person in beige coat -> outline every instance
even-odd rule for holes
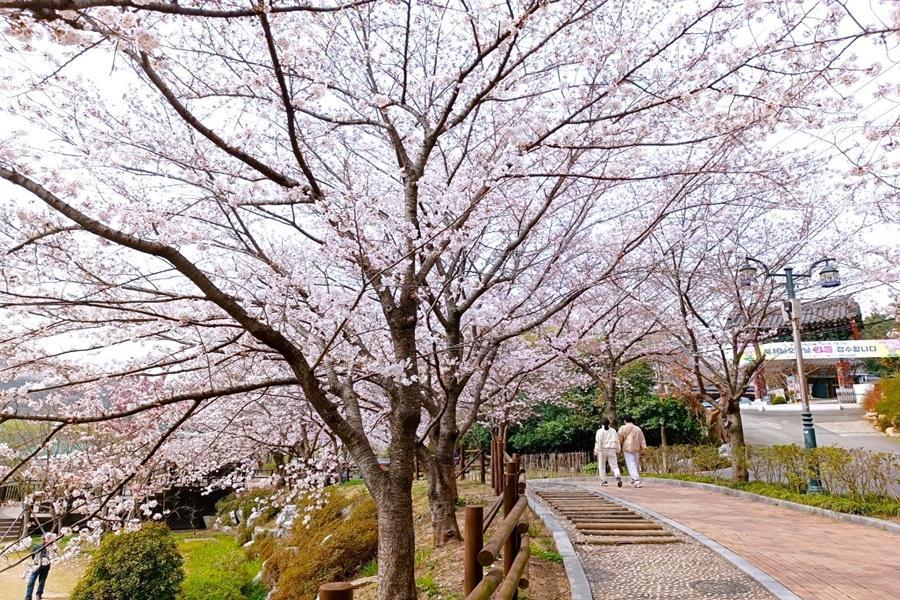
[[[624,416],[625,424],[618,430],[618,436],[631,482],[634,487],[643,487],[640,481],[639,468],[639,462],[641,454],[645,451],[647,447],[644,435],[640,427],[634,424],[633,419],[629,416]]]

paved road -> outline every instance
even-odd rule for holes
[[[840,411],[813,412],[813,416],[818,446],[834,445],[847,448],[863,448],[875,451],[900,452],[900,439],[888,437],[874,429],[869,422],[864,419],[861,407],[853,406]],[[758,412],[754,409],[741,411],[746,440],[752,445],[803,444],[801,418],[799,412]]]
[[[597,479],[584,487],[633,502],[680,523],[716,541],[778,581],[804,600],[893,600],[897,598],[900,567],[897,557],[900,535],[883,530],[695,488],[677,487],[647,479],[643,488],[600,488]],[[642,576],[638,572],[634,578],[638,582]]]

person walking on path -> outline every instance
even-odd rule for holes
[[[597,456],[598,472],[602,486],[607,487],[606,466],[608,462],[611,471],[615,477],[618,487],[622,486],[621,474],[618,465],[618,460],[617,456],[620,449],[620,443],[618,435],[616,431],[610,427],[610,422],[608,418],[603,418],[601,422],[601,428],[597,430],[595,438],[595,447],[594,451]]]
[[[644,435],[641,429],[633,423],[633,418],[629,416],[624,416],[625,424],[618,430],[618,437],[624,454],[626,466],[631,480],[631,484],[635,487],[643,487],[640,481],[639,468],[639,462],[640,456],[645,451],[647,447]]]
[[[32,600],[32,596],[35,591],[35,585],[37,582],[36,599],[42,600],[45,585],[51,564],[51,546],[56,540],[56,536],[52,533],[45,533],[42,538],[41,542],[32,547],[32,566],[28,576],[28,582],[26,591],[25,600]]]

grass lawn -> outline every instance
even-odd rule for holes
[[[232,536],[224,534],[215,534],[199,531],[197,532],[179,532],[175,534],[179,549],[184,557],[186,573],[202,568],[209,558],[238,549],[238,545]],[[44,596],[45,600],[57,600],[66,599],[86,568],[91,557],[83,556],[62,564],[52,566],[48,578]],[[27,582],[21,577],[25,569],[24,563],[10,570],[0,572],[0,600],[22,600]],[[260,566],[257,562],[247,564],[248,575],[252,578],[259,570]],[[0,562],[0,569],[6,563]]]

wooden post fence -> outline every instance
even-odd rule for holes
[[[464,535],[464,594],[469,595],[483,579],[483,567],[478,561],[478,556],[483,546],[483,506],[465,506]]]
[[[486,463],[485,452],[482,450],[480,453],[479,465],[480,467],[480,476],[479,480],[481,484],[485,484],[486,480],[486,472],[485,474],[486,467]]]
[[[463,480],[467,479],[467,475],[472,472],[472,468],[477,462],[478,466],[478,479],[481,483],[485,483],[486,479],[486,460],[485,451],[478,449],[468,450],[461,453],[459,469],[456,473],[456,477]],[[464,459],[465,455],[472,456],[467,460]]]
[[[527,523],[522,519],[528,507],[527,497],[519,495],[524,492],[524,482],[518,482],[522,470],[515,454],[504,466],[503,473],[503,493],[484,517],[484,508],[480,506],[466,507],[465,519],[464,584],[465,600],[487,600],[491,598],[502,600],[518,600],[518,589],[528,588],[527,564],[530,558],[530,548]],[[504,517],[489,540],[483,543],[483,535],[502,503]],[[499,556],[503,547],[503,568],[493,567],[487,574],[483,574],[483,568],[492,566]],[[495,446],[492,451],[492,463],[500,464],[499,458],[503,456],[502,448]],[[499,483],[500,478],[494,480]]]
[[[334,582],[330,583],[327,583],[319,587],[319,600],[353,600],[354,588],[352,584],[344,582]]]

